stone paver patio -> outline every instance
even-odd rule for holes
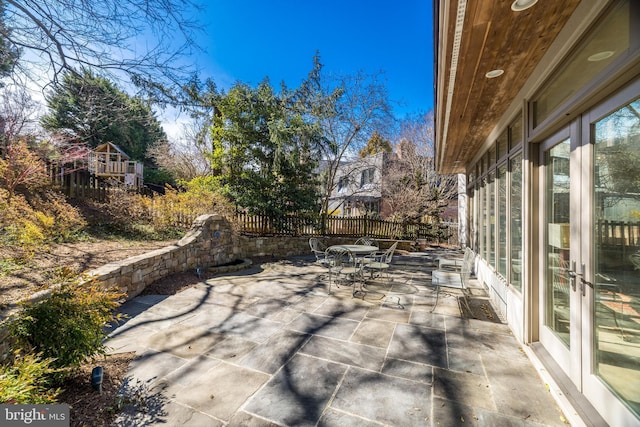
[[[440,252],[430,251],[394,258],[393,280],[388,290],[383,283],[371,284],[365,299],[352,298],[350,287],[342,287],[328,296],[325,270],[309,257],[293,258],[210,279],[173,296],[142,296],[123,304],[122,311],[131,315],[128,321],[111,332],[108,344],[112,352],[137,351],[122,390],[131,402],[117,420],[115,425],[220,426],[447,426],[459,425],[499,426],[564,426],[562,412],[505,324],[464,318],[460,311],[460,290],[443,288],[437,302],[430,278]],[[472,291],[475,298],[487,297],[477,283]]]

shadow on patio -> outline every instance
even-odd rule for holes
[[[330,426],[564,425],[561,411],[505,324],[500,323],[481,286],[471,280],[469,311],[461,304],[462,290],[453,288],[442,289],[437,300],[431,281],[439,257],[447,254],[442,250],[431,250],[394,257],[392,285],[386,289],[375,282],[368,286],[369,292],[363,299],[351,297],[351,287],[341,287],[327,296],[327,272],[307,256],[259,265],[244,271],[215,277],[172,296],[147,295],[133,299],[121,308],[132,317],[112,332],[108,345],[115,352],[136,351],[124,393],[134,394],[128,409],[119,416],[116,425],[307,426]]]

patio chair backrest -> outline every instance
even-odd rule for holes
[[[395,242],[383,255],[381,261],[387,264],[391,264],[391,263],[393,256],[399,242]]]
[[[461,281],[463,288],[467,287],[467,284],[473,271],[473,267],[475,255],[471,248],[467,247],[465,250],[464,256],[460,272],[461,277]]]
[[[312,236],[309,240],[309,244],[311,249],[314,253],[317,252],[324,252],[326,249],[319,239]]]
[[[313,254],[315,255],[317,261],[324,262],[328,259],[325,254],[326,249],[319,239],[312,236],[309,240],[309,245]]]
[[[633,265],[634,266],[634,270],[636,270],[640,269],[640,251],[639,251],[629,255],[629,259]]]
[[[344,267],[350,267],[354,266],[354,257],[349,250],[345,249],[336,250],[330,251],[327,248],[326,255],[328,257],[332,257],[331,269],[337,272],[341,271]]]
[[[379,247],[379,245],[376,239],[375,239],[371,237],[365,236],[357,239],[355,243],[357,245],[365,245]]]

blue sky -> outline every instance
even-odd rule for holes
[[[359,71],[370,73],[384,72],[390,100],[394,102],[394,110],[397,117],[433,109],[433,74],[432,5],[430,0],[402,0],[396,3],[387,1],[337,0],[314,1],[302,0],[209,0],[199,18],[206,26],[198,42],[207,51],[196,58],[197,64],[204,76],[213,78],[219,88],[226,89],[238,80],[255,86],[267,75],[275,88],[282,80],[291,88],[297,87],[311,70],[313,56],[318,50],[326,73],[353,74]]]

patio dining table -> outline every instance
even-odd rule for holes
[[[363,268],[365,257],[379,250],[378,247],[371,245],[347,244],[343,244],[339,245],[332,245],[327,248],[327,252],[332,252],[337,253],[344,252],[348,252],[349,258],[354,257],[351,261],[353,264],[350,268],[353,270],[352,275],[353,289],[353,297],[358,292],[366,295],[366,291],[364,287],[364,280]],[[356,281],[361,282],[360,289],[356,290],[355,285]]]
[[[330,252],[343,251],[347,250],[348,251],[355,255],[366,255],[370,254],[379,250],[379,248],[375,246],[371,245],[364,245],[346,244],[341,245],[334,245],[329,247],[328,249]]]

